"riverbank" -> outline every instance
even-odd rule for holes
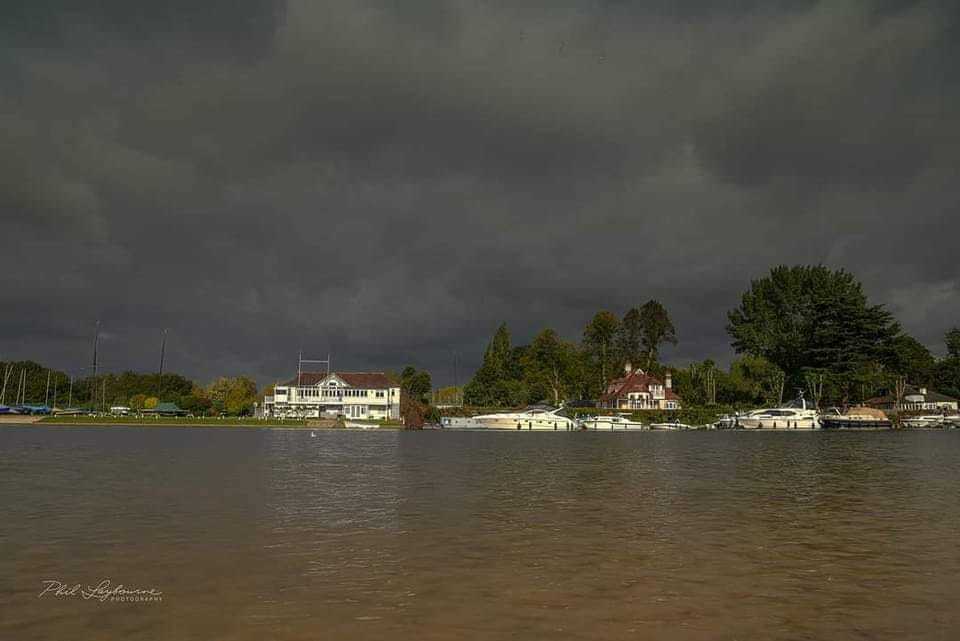
[[[95,426],[118,427],[166,427],[205,428],[259,428],[282,429],[337,430],[402,429],[404,425],[387,423],[365,423],[355,422],[351,425],[338,424],[332,421],[277,419],[191,417],[187,418],[167,417],[103,417],[89,416],[67,417],[50,416],[44,417],[19,416],[3,418],[14,420],[0,421],[0,425],[36,425],[70,427]]]

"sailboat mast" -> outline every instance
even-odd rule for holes
[[[100,328],[100,322],[99,319],[96,323],[95,336],[93,346],[93,353],[92,372],[95,383],[97,375],[98,359],[98,348]]]
[[[158,379],[158,399],[162,398],[162,379],[164,367],[165,351],[165,347],[167,336],[167,329],[163,329],[162,336],[160,354],[159,372]]]
[[[2,392],[0,392],[0,404],[3,404],[5,401],[5,395],[8,382],[10,375],[12,372],[12,364],[7,364],[5,370],[3,384],[2,388]]]

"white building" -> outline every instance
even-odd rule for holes
[[[264,415],[269,417],[286,418],[313,418],[342,416],[353,419],[400,419],[400,385],[392,382],[383,372],[345,372],[311,373],[303,372],[296,378],[275,387],[274,394],[264,398]]]
[[[665,383],[641,370],[633,370],[629,361],[625,366],[624,376],[610,382],[606,391],[600,398],[598,406],[602,408],[632,410],[681,410],[681,398],[672,390],[672,380],[670,372],[666,372]]]

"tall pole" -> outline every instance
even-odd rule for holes
[[[458,383],[457,358],[457,354],[455,351],[453,354],[454,386],[454,402],[457,403],[457,396],[459,396]]]
[[[0,392],[0,404],[3,404],[5,401],[5,395],[8,382],[11,373],[13,368],[11,364],[7,364],[5,370],[3,384],[2,388],[2,392]]]
[[[93,346],[93,352],[92,373],[94,378],[94,382],[96,381],[98,364],[98,348],[100,329],[100,322],[99,319],[96,323],[95,336]]]
[[[25,404],[25,366],[21,371],[20,383],[19,388],[19,399],[18,404],[22,405]]]
[[[95,336],[93,346],[93,350],[92,373],[93,379],[91,382],[91,405],[94,410],[96,409],[96,389],[98,360],[98,348],[100,329],[100,323],[99,319],[96,323]]]
[[[162,395],[162,380],[164,365],[165,351],[165,347],[168,329],[164,329],[162,333],[162,337],[160,355],[158,382],[158,401]]]
[[[48,370],[48,375],[45,393],[45,397],[44,406],[49,406],[49,396],[51,377],[51,370]]]
[[[71,373],[70,377],[69,390],[68,404],[68,408],[72,407],[72,394],[73,380],[73,376]]]
[[[57,401],[57,391],[58,383],[57,379],[54,379],[54,386],[53,403],[52,407],[56,409]]]

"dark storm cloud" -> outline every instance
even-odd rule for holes
[[[861,2],[695,3],[561,2],[262,2],[74,3],[49,0],[10,7],[0,47],[0,213],[2,217],[0,357],[36,357],[73,370],[85,364],[93,323],[100,318],[110,332],[103,349],[110,367],[152,367],[161,327],[171,327],[171,365],[195,376],[248,372],[265,381],[287,374],[298,349],[334,356],[334,366],[397,368],[410,361],[451,380],[453,353],[460,353],[460,374],[478,363],[485,340],[502,319],[521,341],[548,324],[573,339],[597,309],[623,310],[654,296],[664,301],[675,316],[682,343],[668,355],[679,362],[700,357],[729,358],[724,315],[752,279],[778,263],[818,262],[855,271],[876,300],[887,303],[919,338],[934,347],[960,311],[955,252],[958,211],[958,13],[951,3]]]

